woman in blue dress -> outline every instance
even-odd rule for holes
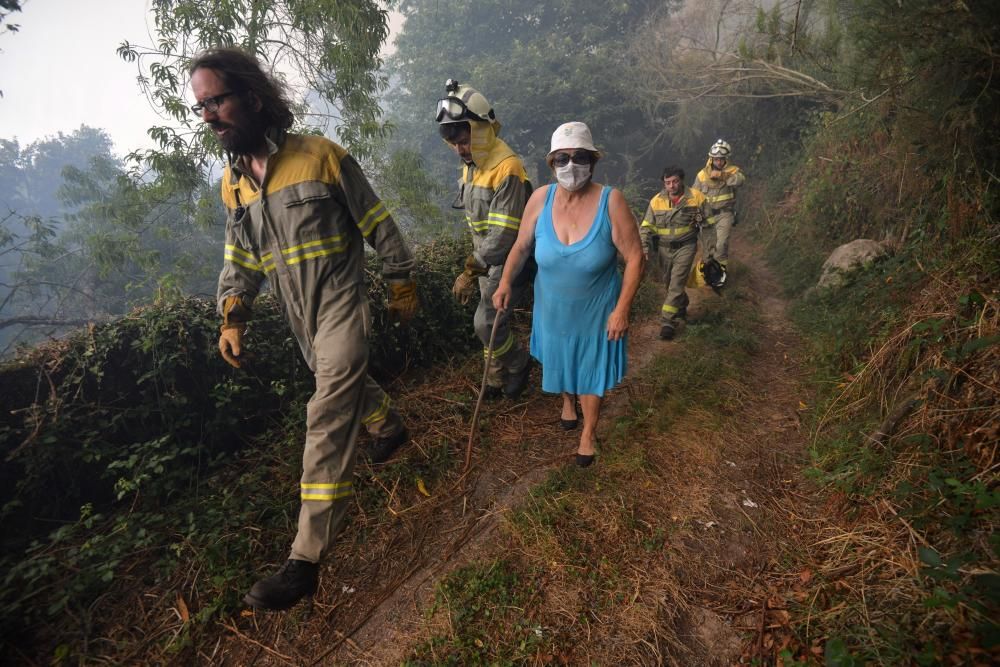
[[[508,307],[512,282],[532,252],[539,267],[534,286],[534,305],[530,352],[542,365],[542,390],[563,395],[561,422],[567,428],[576,428],[576,396],[583,411],[583,426],[575,459],[582,468],[592,464],[596,450],[596,429],[603,395],[622,380],[626,371],[626,347],[630,308],[642,277],[644,262],[637,225],[621,191],[592,181],[594,168],[601,155],[594,145],[589,128],[581,122],[562,124],[554,133],[546,160],[553,171],[557,182],[534,191],[526,206],[515,245],[509,253],[499,287],[494,296],[494,306],[499,310]],[[618,272],[618,254],[625,260],[624,276]]]

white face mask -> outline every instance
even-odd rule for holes
[[[568,191],[576,191],[588,184],[592,178],[591,171],[591,165],[579,165],[570,161],[567,165],[555,168],[555,173],[557,182]]]

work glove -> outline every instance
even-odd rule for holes
[[[221,354],[225,361],[235,368],[240,368],[241,364],[240,360],[242,336],[245,331],[245,325],[241,324],[229,324],[222,326],[219,341],[219,349]]]
[[[388,311],[390,315],[401,322],[409,322],[415,315],[419,308],[419,300],[417,296],[415,282],[411,279],[402,280],[389,282],[389,290]]]
[[[241,365],[239,358],[241,352],[242,335],[246,332],[246,323],[252,318],[250,309],[239,295],[230,295],[223,301],[223,324],[220,331],[219,348],[221,354],[227,363],[239,369]]]
[[[717,180],[723,178],[724,174],[722,170],[714,169],[710,171],[710,177]]]
[[[461,305],[467,305],[478,287],[478,278],[470,276],[467,272],[462,272],[457,277],[453,286],[452,292],[454,297]]]
[[[460,274],[457,277],[452,290],[453,295],[457,301],[463,305],[468,303],[478,287],[478,278],[483,275],[487,275],[487,268],[480,266],[474,255],[469,255],[465,262],[465,270]]]

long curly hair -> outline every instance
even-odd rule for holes
[[[294,115],[283,86],[273,77],[264,72],[258,60],[252,55],[238,48],[232,47],[219,47],[205,50],[198,54],[191,62],[188,69],[189,76],[201,68],[211,69],[219,75],[230,90],[253,92],[263,104],[260,113],[266,127],[289,128],[294,124]]]

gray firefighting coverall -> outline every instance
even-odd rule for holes
[[[707,258],[713,255],[724,267],[728,261],[729,241],[732,229],[735,223],[735,190],[744,184],[746,176],[736,165],[728,164],[722,169],[722,177],[718,179],[710,178],[710,172],[714,169],[709,158],[708,164],[698,174],[693,189],[700,191],[707,198],[709,216],[704,236],[703,256]]]
[[[301,505],[297,533],[289,558],[317,563],[331,545],[342,522],[351,495],[357,436],[362,425],[382,437],[403,428],[384,391],[367,375],[369,312],[363,281],[364,241],[373,247],[381,260],[385,280],[407,280],[415,261],[392,217],[377,197],[356,161],[340,146],[324,138],[270,130],[267,135],[270,152],[264,183],[256,184],[245,158],[231,162],[224,172],[221,187],[223,201],[228,211],[224,264],[219,278],[218,297],[220,312],[227,297],[237,295],[248,309],[267,278],[317,383],[307,407],[307,424],[300,489]]]
[[[517,236],[521,219],[531,188],[521,160],[495,133],[491,123],[470,121],[474,149],[483,147],[483,152],[473,150],[475,164],[464,164],[460,184],[460,197],[472,236],[475,260],[488,272],[479,278],[480,300],[474,318],[474,328],[484,347],[484,358],[488,353],[488,346],[494,321],[498,315],[492,303],[493,296],[498,287],[504,264]],[[487,382],[490,387],[503,387],[505,378],[522,372],[529,359],[528,351],[519,344],[509,326],[509,319],[514,307],[523,302],[532,276],[524,271],[514,282],[510,308],[500,315],[501,320],[496,332],[493,361],[488,371]]]
[[[640,225],[640,236],[644,255],[655,263],[666,286],[667,293],[661,312],[661,325],[676,327],[680,315],[685,313],[689,300],[685,288],[696,253],[699,227],[704,224],[707,217],[706,199],[702,193],[687,187],[675,204],[665,189],[652,198]]]

